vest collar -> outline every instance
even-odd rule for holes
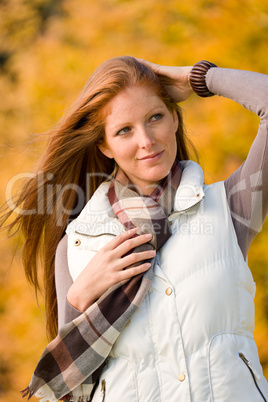
[[[204,176],[203,171],[199,165],[196,162],[188,160],[190,161],[181,161],[183,169],[180,183],[177,190],[174,203],[174,212],[178,212],[182,213],[188,210],[198,203],[203,199],[205,195],[203,190],[204,180]]]

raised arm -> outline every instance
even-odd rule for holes
[[[208,89],[215,94],[221,96],[231,99],[240,104],[260,117],[260,123],[257,135],[250,149],[246,160],[225,182],[226,193],[235,229],[240,247],[245,259],[252,240],[260,229],[267,214],[268,208],[268,115],[268,76],[263,74],[247,71],[219,68],[214,68],[209,70],[206,76],[206,81]]]

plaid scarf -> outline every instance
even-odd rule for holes
[[[41,357],[35,370],[29,386],[22,392],[22,396],[30,398],[34,395],[43,402],[55,402],[59,400],[84,402],[91,401],[106,359],[119,335],[133,314],[140,305],[151,286],[156,257],[151,260],[151,268],[144,273],[132,277],[127,283],[115,285],[106,291],[99,299],[77,318],[60,329],[57,337],[48,344]],[[131,252],[139,252],[143,250],[161,248],[171,235],[171,229],[167,218],[173,207],[176,190],[179,184],[181,175],[180,161],[175,160],[169,175],[162,180],[149,196],[140,196],[135,190],[122,170],[118,171],[116,179],[112,181],[108,193],[108,197],[115,214],[127,230],[138,226],[138,235],[149,233],[154,234],[151,241],[135,248]]]

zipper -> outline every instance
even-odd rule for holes
[[[101,388],[102,402],[104,402],[105,398],[106,390],[106,381],[104,378],[101,382]]]
[[[244,363],[248,368],[251,374],[254,381],[255,385],[264,401],[267,402],[267,401],[260,389],[257,383],[256,378],[259,379],[261,378],[258,372],[256,372],[252,366],[250,361],[247,360],[243,353],[239,353],[239,356]]]
[[[95,238],[100,237],[105,235],[109,235],[114,237],[118,236],[112,233],[103,233],[96,235],[94,235],[83,233],[76,231],[75,232],[75,233],[82,236]]]

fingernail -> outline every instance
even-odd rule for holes
[[[146,268],[148,268],[152,265],[149,263],[147,263],[145,264]]]
[[[156,251],[155,250],[151,250],[150,253],[150,255],[155,255],[156,253]]]
[[[148,238],[148,239],[152,237],[152,234],[146,234],[146,238]]]

